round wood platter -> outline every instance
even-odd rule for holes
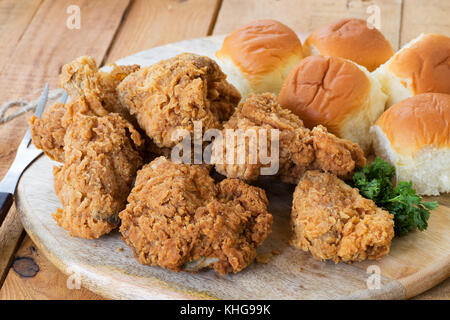
[[[140,265],[134,260],[131,250],[122,242],[118,230],[96,240],[88,240],[68,236],[66,231],[57,226],[51,215],[61,205],[54,191],[52,167],[59,164],[43,155],[24,172],[17,189],[16,202],[24,227],[34,242],[50,261],[69,276],[70,284],[79,280],[81,285],[104,297],[116,299],[402,299],[412,297],[423,292],[444,280],[450,275],[450,195],[428,198],[439,202],[439,207],[431,215],[428,229],[424,232],[414,232],[393,240],[390,254],[379,261],[368,261],[350,264],[317,261],[308,253],[289,246],[289,217],[294,186],[282,183],[268,177],[259,179],[256,184],[266,190],[270,202],[269,211],[275,216],[272,234],[257,251],[260,258],[240,273],[221,276],[210,270],[201,271],[195,274],[182,272],[176,273],[161,268]],[[183,52],[193,52],[214,58],[214,52],[220,47],[223,37],[208,37],[208,38],[189,40],[151,49],[117,61],[118,64],[138,64],[146,66]]]

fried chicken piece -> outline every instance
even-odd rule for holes
[[[270,152],[273,134],[270,130],[277,129],[279,133],[278,140],[278,147],[279,157],[273,156],[272,160],[278,162],[279,169],[277,173],[283,181],[295,184],[308,169],[319,169],[331,172],[342,177],[348,177],[356,167],[364,167],[366,159],[363,152],[358,145],[347,140],[341,139],[327,132],[326,127],[318,126],[311,130],[304,127],[302,120],[287,109],[281,107],[277,102],[275,95],[268,93],[264,94],[250,94],[246,100],[240,104],[228,122],[224,124],[223,139],[218,139],[214,142],[212,150],[212,162],[218,172],[230,178],[240,178],[246,180],[254,180],[261,174],[261,170],[271,165],[262,161],[260,143],[263,141],[267,143],[267,154],[271,156]],[[239,140],[237,136],[241,135],[248,130],[256,132],[257,139],[248,138]],[[227,136],[227,130],[239,130],[236,137]],[[244,158],[238,163],[239,156]]]
[[[231,116],[241,97],[237,89],[226,81],[226,77],[217,64],[210,58],[192,54],[184,53],[173,58],[161,61],[151,66],[140,70],[128,76],[118,87],[120,100],[137,119],[138,123],[160,148],[166,147],[170,148],[176,145],[179,140],[173,139],[173,134],[179,129],[183,129],[192,135],[194,130],[194,121],[200,121],[204,130],[215,128],[221,128],[221,122],[227,120]]]
[[[64,139],[64,166],[54,167],[54,182],[55,190],[64,208],[58,209],[53,216],[59,225],[69,231],[70,235],[92,239],[108,233],[119,225],[118,213],[125,208],[126,199],[130,191],[135,174],[142,163],[142,159],[137,149],[143,142],[139,134],[132,125],[118,114],[112,113],[101,117],[84,115],[76,111],[73,107],[69,107],[65,114],[65,121],[69,122]]]
[[[103,116],[110,112],[116,112],[120,114],[130,121],[135,121],[126,109],[122,107],[118,99],[117,88],[118,84],[129,74],[138,70],[139,66],[135,65],[127,66],[119,66],[115,65],[111,73],[100,72],[93,58],[84,56],[77,59],[71,63],[63,66],[60,78],[60,86],[64,88],[68,93],[72,100],[68,103],[73,105],[74,109],[83,114]],[[41,118],[33,116],[30,121],[32,139],[34,144],[41,149],[52,159],[60,162],[64,162],[64,137],[67,125],[63,125],[62,121],[66,108],[63,103],[58,103],[45,110]]]
[[[61,162],[64,162],[64,136],[66,131],[61,122],[62,119],[66,110],[65,105],[59,102],[46,109],[40,119],[33,115],[30,121],[30,130],[33,143],[36,147],[44,151],[47,156],[53,160]]]
[[[64,138],[67,126],[70,125],[70,120],[73,116],[64,121],[64,117],[68,108],[72,114],[77,112],[82,114],[102,116],[108,114],[108,113],[103,107],[97,97],[89,93],[85,96],[79,96],[69,102],[67,106],[59,102],[47,109],[46,108],[40,119],[33,115],[30,120],[31,136],[32,140],[36,147],[44,151],[45,154],[55,161],[64,162]]]
[[[133,123],[133,119],[126,108],[122,106],[118,98],[117,86],[130,74],[140,69],[139,65],[119,66],[113,64],[113,69],[110,73],[99,71],[96,62],[92,57],[86,56],[81,56],[70,63],[63,66],[59,79],[59,85],[66,90],[70,97],[74,99],[79,96],[93,95],[97,97],[107,111],[121,114],[124,118]]]
[[[386,211],[377,207],[373,201],[362,197],[357,188],[352,188],[333,174],[316,171],[307,171],[294,191],[291,223],[294,235],[292,245],[305,251],[310,251],[314,258],[321,260],[331,259],[336,263],[340,262],[361,261],[367,259],[379,259],[389,253],[391,240],[394,236],[394,227],[393,216]]]
[[[267,237],[271,231],[272,215],[267,212],[268,201],[263,190],[236,179],[225,179],[217,185],[209,175],[208,169],[202,166],[175,163],[160,156],[142,168],[138,173],[134,187],[128,198],[128,206],[119,214],[122,221],[120,230],[126,243],[133,249],[135,257],[140,264],[159,266],[174,271],[196,271],[204,267],[211,267],[221,274],[241,271],[256,258],[256,249]]]
[[[348,140],[339,138],[332,134],[327,132],[327,129],[323,126],[320,125],[313,128],[311,132],[315,151],[315,162],[312,167],[328,172],[331,172],[342,178],[350,178],[356,167],[364,167],[366,160],[363,152],[359,145]]]
[[[140,65],[123,65],[119,66],[115,64],[112,64],[113,68],[110,73],[106,72],[99,72],[99,77],[101,86],[103,89],[102,100],[105,104],[105,108],[112,112],[123,113],[129,114],[129,110],[121,105],[118,95],[118,86],[128,75],[137,71],[140,69]]]

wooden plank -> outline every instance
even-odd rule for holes
[[[3,69],[21,37],[34,16],[42,1],[40,0],[24,0],[20,1],[14,0],[2,0],[0,3],[0,43],[5,44],[0,47],[0,71]]]
[[[211,23],[214,22],[220,0],[186,0],[182,1],[176,0],[135,0],[132,4],[114,42],[106,60],[109,63],[129,55],[157,46],[186,39],[195,38],[206,36],[211,28]]]
[[[394,48],[397,48],[399,41],[399,35],[402,0],[325,0],[321,1],[311,0],[249,0],[245,1],[237,0],[223,0],[222,7],[219,13],[213,34],[223,34],[228,33],[240,26],[254,20],[271,18],[281,21],[298,32],[307,33],[312,31],[318,27],[336,20],[346,17],[352,17],[366,19],[371,15],[366,11],[369,6],[376,5],[380,8],[381,22],[381,30],[388,40],[390,40]]]
[[[62,273],[43,256],[28,236],[27,236],[16,254],[14,258],[13,265],[8,274],[7,279],[0,290],[0,300],[34,299],[47,300],[58,300],[67,299],[74,300],[87,299],[104,299],[96,295],[82,287],[76,287],[76,277],[70,278]],[[74,288],[69,290],[68,286]]]
[[[69,29],[66,23],[70,16],[67,12],[67,8],[75,2],[71,0],[65,0],[57,1],[45,0],[40,7],[13,53],[12,57],[5,68],[0,81],[1,102],[15,98],[21,98],[42,87],[48,81],[53,88],[57,83],[57,76],[62,65],[82,54],[91,55],[98,61],[102,60],[119,25],[123,14],[130,1],[116,0],[101,0],[97,1],[81,0],[75,3],[80,8],[81,20],[80,29]]]
[[[450,36],[450,20],[447,15],[450,11],[450,1],[434,0],[425,1],[421,0],[403,0],[404,4],[403,5],[402,24],[401,29],[400,40],[401,46],[423,33],[439,33]]]
[[[63,64],[80,55],[88,54],[94,56],[99,62],[103,59],[117,30],[123,15],[130,1],[116,0],[100,0],[96,1],[80,0],[75,3],[80,7],[81,19],[80,29],[69,29],[66,25],[68,6],[74,3],[70,0],[57,1],[45,0],[34,15],[32,20],[25,32],[19,36],[20,40],[9,59],[5,60],[5,67],[0,78],[0,104],[14,98],[34,97],[47,80],[55,88],[60,69]],[[0,179],[6,173],[16,153],[16,149],[28,126],[27,122],[30,112],[0,126]],[[10,258],[14,253],[23,230],[16,212],[13,208],[9,213],[0,230],[0,285],[8,267]],[[21,15],[25,12],[12,8],[10,21],[26,21]]]

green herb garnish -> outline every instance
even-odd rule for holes
[[[374,201],[378,206],[383,208],[394,215],[394,227],[396,235],[404,235],[409,232],[417,229],[421,231],[425,230],[428,226],[427,221],[430,215],[430,211],[436,209],[438,205],[437,202],[424,202],[412,187],[412,182],[407,182],[401,181],[394,188],[393,181],[395,173],[395,168],[383,160],[377,157],[374,162],[354,174],[353,177],[352,185],[360,190],[361,195]]]

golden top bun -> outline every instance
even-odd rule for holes
[[[231,59],[231,64],[237,67],[254,91],[279,91],[285,76],[287,75],[290,69],[302,59],[303,55],[301,42],[294,31],[285,25],[275,20],[258,20],[242,27],[234,31],[226,37],[220,50],[215,53],[218,59],[227,61]],[[225,71],[227,74],[227,67],[225,66]]]
[[[422,36],[416,41],[409,46],[398,52],[391,60],[388,65],[390,71],[394,73],[398,78],[405,79],[411,79],[411,86],[414,95],[427,92],[450,93],[450,38],[446,36],[438,34],[428,34]]]
[[[365,20],[357,19],[343,19],[317,29],[311,33],[304,45],[304,51],[305,55],[310,55],[316,53],[323,55],[336,56],[348,59],[357,63],[365,67],[370,71],[374,70],[380,65],[386,62],[394,53],[390,43],[377,28],[370,29]]]
[[[372,142],[370,134],[370,128],[375,122],[384,110],[387,97],[382,91],[380,83],[364,68],[351,61],[338,57],[326,57],[317,55],[305,58],[290,72],[283,85],[278,98],[279,104],[290,110],[304,121],[305,126],[311,128],[319,124],[324,125],[331,132],[340,137],[358,143],[365,152],[369,152]]]
[[[394,105],[383,113],[375,124],[382,130],[389,141],[392,149],[399,154],[404,155],[412,155],[423,147],[430,146],[437,148],[446,147],[450,147],[450,95],[439,93],[423,93],[402,101]]]
[[[356,112],[364,105],[364,101],[369,97],[371,82],[364,72],[353,63],[344,59],[337,57],[311,56],[302,60],[298,66],[293,69],[286,79],[280,93],[278,98],[280,105],[291,110],[295,114],[299,116],[304,122],[305,126],[311,128],[319,124],[326,126],[331,132],[336,133],[343,119]]]

